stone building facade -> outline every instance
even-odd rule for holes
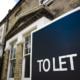
[[[0,71],[1,71],[1,68],[2,68],[2,61],[3,61],[3,58],[2,58],[4,52],[3,53],[4,45],[5,45],[5,27],[6,27],[6,22],[5,21],[0,22]],[[1,75],[1,72],[0,72],[0,75]],[[1,76],[0,77],[1,77]]]
[[[69,11],[79,6],[80,6],[80,0],[22,0],[11,10],[10,11],[6,17],[5,16],[4,20],[2,20],[6,22],[5,27],[5,33],[4,31],[5,35],[4,55],[3,58],[4,56],[2,71],[1,80],[31,80],[31,32],[42,27],[46,24],[52,20]]]

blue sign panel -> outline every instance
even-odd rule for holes
[[[37,31],[32,34],[32,80],[80,80],[80,9],[76,11],[56,21]]]

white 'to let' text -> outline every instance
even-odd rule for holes
[[[64,59],[69,58],[70,64],[70,70],[73,71],[75,70],[74,63],[74,58],[77,57],[77,53],[73,54],[63,56],[59,56],[58,61],[59,59],[59,68],[56,68],[56,64],[55,57],[52,58],[52,64],[53,68],[52,66],[53,71],[68,71],[68,70],[67,66],[66,68],[63,68],[63,65],[66,65],[67,62],[66,61],[62,61],[62,59]],[[47,59],[42,60],[44,59],[38,60],[37,61],[38,65],[39,63],[39,72],[42,72],[42,68],[44,72],[49,72],[51,68],[51,63],[50,59],[46,58]],[[46,68],[45,64],[46,65],[47,62],[47,68]]]

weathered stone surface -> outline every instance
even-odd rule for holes
[[[14,74],[14,80],[21,80],[22,74],[22,64],[23,52],[23,45],[24,44],[20,43],[17,45],[17,48],[16,61]]]
[[[19,17],[22,17],[26,15],[27,15],[27,13],[31,11],[33,9],[41,5],[39,5],[39,0],[21,0],[22,2],[15,7],[11,12],[9,15],[9,24],[7,32],[4,33],[7,34],[12,28],[16,22],[17,21],[21,18]],[[55,16],[54,15],[55,18],[58,17],[63,14],[79,6],[80,6],[80,0],[54,0],[52,4],[48,6],[47,7],[47,8],[51,10]],[[22,52],[23,48],[22,43],[21,43],[17,45],[17,49],[16,62],[14,74],[14,80],[21,80],[22,72],[22,64],[23,50]],[[6,80],[7,78],[7,71],[8,67],[9,55],[8,51],[5,52],[4,61],[2,75],[2,80]],[[43,6],[45,7],[47,6]]]
[[[5,53],[3,63],[2,73],[1,80],[6,80],[7,78],[8,65],[9,57],[9,50],[6,50]]]

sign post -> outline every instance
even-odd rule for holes
[[[77,9],[63,17],[55,21],[53,21],[48,25],[41,29],[32,33],[32,80],[80,80],[80,8]]]

